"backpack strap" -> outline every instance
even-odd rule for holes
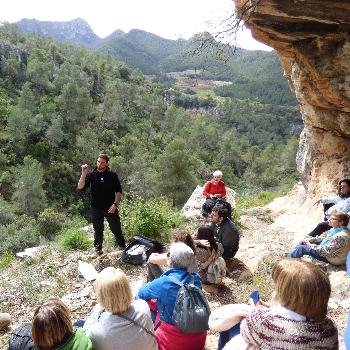
[[[178,280],[175,276],[168,276],[170,279],[181,287],[184,285],[183,283]],[[187,284],[191,285],[194,285],[194,277],[190,272],[189,277],[189,283]]]
[[[162,322],[164,318],[164,312],[165,310],[171,320],[172,318],[170,314],[166,308],[163,302],[161,300],[160,302],[163,308],[162,313],[157,324],[154,328],[154,332],[159,327]]]
[[[168,315],[171,320],[172,318],[172,317],[166,308],[163,302],[161,300],[160,302],[163,308],[162,313],[157,324],[154,328],[155,331],[158,328],[162,322],[164,318],[164,310]],[[174,276],[168,276],[173,282],[177,284],[181,287],[185,285],[181,282]],[[194,277],[190,272],[189,277],[189,285],[194,285]]]

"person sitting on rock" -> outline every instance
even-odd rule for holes
[[[337,197],[323,198],[323,197],[316,200],[312,205],[317,205],[321,203],[323,204],[324,208],[325,217],[325,221],[317,225],[316,228],[309,233],[308,236],[314,237],[318,236],[332,228],[327,221],[330,217],[333,211],[344,212],[348,213],[350,216],[350,179],[344,179],[339,182],[339,194]]]
[[[239,248],[239,233],[235,225],[228,217],[228,213],[226,208],[222,206],[216,206],[212,208],[212,212],[210,216],[211,226],[215,233],[215,237],[218,242],[222,244],[224,251],[222,256],[227,263],[230,259],[234,257]]]
[[[220,202],[228,209],[228,217],[231,218],[231,213],[232,209],[230,203],[227,202],[225,198],[226,196],[226,190],[225,185],[223,181],[221,181],[222,175],[223,175],[221,171],[217,170],[218,171],[214,171],[212,180],[207,182],[204,187],[203,194],[206,198],[206,200],[202,206],[202,216],[207,217],[211,212],[213,207]]]
[[[293,252],[287,255],[287,257],[294,258],[300,258],[305,255],[308,255],[318,260],[335,265],[345,265],[348,252],[350,251],[350,232],[347,228],[349,221],[349,217],[347,213],[343,212],[333,212],[328,221],[331,228],[326,237],[322,236],[318,236],[314,237],[310,236],[306,236],[299,244]]]
[[[271,307],[267,304],[260,301],[259,306],[238,304],[224,305],[210,314],[209,325],[211,330],[220,332],[218,350],[258,350],[302,350],[319,349],[338,350],[338,333],[337,328],[333,320],[327,316],[327,308],[331,290],[331,285],[327,274],[315,264],[297,259],[283,259],[275,264],[272,270],[272,277],[274,282],[276,294],[275,299],[278,304]]]

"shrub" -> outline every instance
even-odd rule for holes
[[[42,236],[48,236],[52,234],[54,234],[60,231],[62,226],[60,222],[58,212],[57,214],[53,208],[48,208],[44,210],[44,211],[40,213],[37,219],[38,227],[39,231]]]
[[[1,256],[0,259],[0,270],[9,267],[15,259],[15,256],[9,251],[4,251]]]
[[[40,242],[39,230],[38,229],[37,224],[34,218],[23,215],[18,217],[15,221],[7,225],[0,225],[0,239],[1,243],[0,250],[0,255],[6,251],[11,251],[15,253],[29,247],[37,246]]]
[[[136,235],[141,235],[156,239],[161,239],[161,233],[168,228],[175,227],[185,220],[185,218],[179,214],[178,210],[173,209],[170,203],[165,198],[155,198],[146,200],[138,196],[134,196],[130,200],[126,200],[121,203],[120,212],[123,233],[130,241]]]
[[[62,245],[65,250],[83,250],[81,251],[87,250],[93,246],[93,243],[89,238],[84,232],[82,229],[71,228],[66,231],[61,237],[61,243]]]

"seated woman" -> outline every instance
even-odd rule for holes
[[[203,194],[207,198],[202,207],[202,216],[207,217],[211,213],[212,209],[215,205],[220,205],[217,203],[221,201],[223,205],[227,208],[228,212],[228,217],[231,218],[232,210],[230,203],[226,202],[226,189],[223,181],[221,181],[222,175],[223,175],[221,171],[217,170],[218,171],[214,171],[212,180],[207,182],[204,187]]]
[[[347,228],[349,221],[349,217],[347,213],[343,212],[333,212],[328,221],[331,228],[326,237],[317,236],[317,237],[306,236],[293,252],[287,255],[287,257],[294,258],[300,258],[305,255],[308,255],[318,260],[335,265],[345,265],[348,252],[350,251],[350,232]]]
[[[71,321],[70,312],[68,308],[61,300],[52,298],[46,301],[35,310],[32,321],[32,336],[36,349],[51,349],[68,350],[72,349],[79,350],[91,350],[92,346],[91,342],[81,327],[74,329]]]
[[[161,254],[157,253],[152,253],[148,260],[148,281],[152,281],[157,278],[158,278],[164,273],[166,269],[159,265],[167,265],[167,260],[166,260],[168,253]],[[192,237],[189,233],[183,230],[173,232],[171,239],[171,243],[179,242],[183,242],[193,250],[195,257],[191,264],[188,268],[188,272],[197,272],[198,268],[197,267],[197,263],[196,254],[197,256],[196,246]]]
[[[321,203],[324,205],[325,221],[317,225],[316,228],[309,233],[308,236],[315,237],[320,235],[324,232],[330,230],[332,227],[329,225],[328,220],[333,212],[335,211],[348,213],[350,216],[350,179],[344,179],[339,182],[339,194],[337,197],[325,198],[320,198],[315,201],[312,205],[317,205]]]
[[[262,306],[254,307],[240,323],[240,333],[225,344],[221,344],[220,350],[256,349],[271,350],[298,350],[321,349],[338,350],[338,335],[337,328],[332,319],[327,317],[327,306],[331,291],[331,286],[327,274],[315,264],[297,259],[285,259],[276,263],[271,271],[275,287],[277,306],[269,307]],[[215,310],[210,317],[215,317]]]
[[[171,317],[165,312],[163,321],[156,330],[158,346],[159,350],[201,350],[205,347],[206,336],[207,332],[192,334],[182,334],[179,330],[173,323],[172,319],[175,303],[180,286],[171,280],[170,276],[175,276],[181,283],[189,283],[190,274],[187,270],[194,258],[194,254],[191,248],[182,242],[172,243],[170,250],[170,256],[168,259],[168,266],[171,268],[161,276],[148,284],[143,286],[139,289],[137,297],[141,299],[149,301],[157,298],[156,305],[159,312],[154,323],[157,324],[159,320],[159,314],[163,312],[163,304]],[[198,287],[202,287],[200,276],[196,273],[191,273],[194,278],[194,284]]]
[[[94,350],[137,350],[141,349],[146,350],[154,350],[158,349],[152,321],[150,315],[150,310],[146,302],[142,300],[137,300],[132,303],[132,291],[128,279],[122,270],[109,267],[101,271],[97,277],[94,286],[95,291],[98,302],[93,311],[86,321],[83,327],[87,335],[91,339]],[[108,311],[103,318],[99,320],[99,316],[104,310]]]
[[[215,237],[215,233],[213,229],[209,226],[200,226],[197,231],[194,235],[194,240],[197,245],[198,272],[202,280],[202,284],[209,284],[215,282],[210,278],[210,274],[207,273],[208,267],[212,261],[216,259],[221,256],[224,250],[221,243],[217,243]]]

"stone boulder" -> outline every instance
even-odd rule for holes
[[[181,212],[188,220],[193,221],[203,220],[201,213],[201,208],[206,199],[203,193],[204,186],[200,186],[198,185],[195,189],[190,197],[183,207]],[[226,188],[226,199],[231,205],[233,211],[235,208],[235,191],[227,187]]]

